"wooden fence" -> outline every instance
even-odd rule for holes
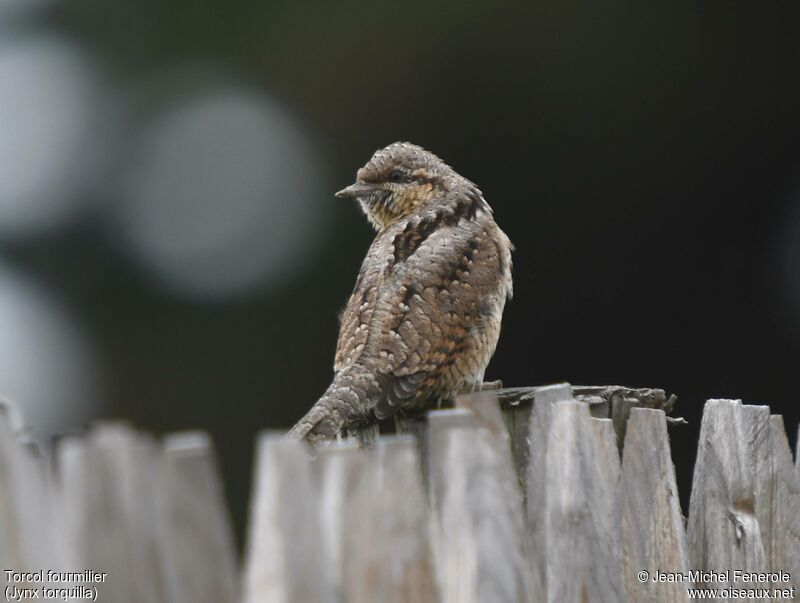
[[[681,515],[664,409],[672,405],[659,390],[573,388],[566,385],[482,393],[460,398],[456,408],[429,413],[428,422],[401,426],[411,434],[377,437],[373,432],[317,450],[269,431],[259,437],[243,566],[240,572],[211,442],[201,432],[156,439],[120,424],[100,425],[85,436],[61,439],[50,454],[20,441],[0,415],[0,581],[6,599],[35,590],[61,600],[87,599],[116,603],[405,602],[490,603],[675,602],[692,600],[691,587],[718,589],[716,600],[741,600],[738,590],[769,589],[770,601],[800,596],[800,466],[794,464],[782,421],[765,406],[748,406],[732,400],[710,400],[705,407],[687,521]]]

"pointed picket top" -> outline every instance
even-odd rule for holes
[[[797,429],[797,434],[795,442],[795,474],[797,483],[800,484],[800,423]]]
[[[326,572],[320,540],[321,528],[319,516],[319,489],[316,477],[313,473],[307,446],[300,441],[287,439],[280,434],[267,432],[259,435],[254,468],[254,482],[250,510],[243,588],[243,603],[259,603],[264,600],[279,603],[304,603],[309,601],[333,602],[334,598],[329,576]]]
[[[691,493],[687,537],[690,563],[693,569],[732,573],[727,581],[714,581],[703,586],[722,588],[737,587],[732,574],[734,570],[753,572],[764,572],[767,566],[761,531],[756,512],[757,465],[764,446],[763,440],[769,435],[769,407],[743,407],[739,400],[709,400],[705,405]]]
[[[471,409],[450,414],[432,413],[430,421],[430,488],[433,500],[432,534],[434,555],[441,600],[448,603],[474,602],[521,603],[529,601],[532,596],[528,544],[524,526],[523,498],[513,461],[508,433],[493,394],[488,391],[458,401]]]
[[[547,585],[548,601],[552,603],[578,603],[589,600],[601,603],[617,603],[627,601],[622,579],[622,566],[619,527],[616,523],[615,502],[604,480],[609,471],[607,457],[599,448],[588,406],[573,400],[563,400],[554,404],[545,462],[547,479],[545,512]]]
[[[529,447],[526,484],[526,511],[530,548],[538,553],[533,557],[533,579],[535,584],[540,584],[542,589],[546,589],[547,571],[547,546],[546,513],[548,481],[547,476],[547,452],[554,409],[557,403],[564,400],[572,400],[572,387],[566,383],[537,388],[534,397],[534,403],[529,425],[530,429],[528,437]]]
[[[657,571],[672,575],[686,575],[691,568],[688,557],[685,533],[667,432],[665,414],[659,410],[634,408],[628,421],[622,467],[622,479],[620,491],[622,502],[621,519],[623,556],[623,579],[627,588],[628,600],[632,602],[683,603],[689,600],[687,588],[691,583],[669,582],[659,583],[654,580]],[[645,572],[644,580],[640,579],[640,572]]]
[[[55,506],[52,502],[52,481],[46,458],[39,449],[25,443],[21,439],[23,422],[21,416],[11,407],[0,402],[0,535],[0,569],[12,569],[20,571],[30,571],[59,564],[60,560],[53,513]],[[5,588],[5,579],[0,584]],[[29,586],[23,582],[20,587]]]
[[[186,432],[168,435],[164,440],[164,459],[158,499],[159,538],[166,575],[170,603],[209,603],[238,600],[239,574],[236,550],[221,479],[217,465],[215,452],[209,436],[203,432]]]
[[[771,571],[787,571],[792,578],[781,587],[800,586],[800,487],[795,478],[791,451],[784,427],[783,416],[773,414],[770,418],[768,437],[764,441],[764,451],[756,456],[764,461],[757,467],[756,511],[764,544],[767,568]]]

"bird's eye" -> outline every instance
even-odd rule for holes
[[[403,181],[403,174],[400,170],[396,170],[390,173],[389,180],[394,183],[399,183]]]

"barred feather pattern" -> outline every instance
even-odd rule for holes
[[[359,374],[353,371],[342,371],[335,376],[334,380],[319,400],[305,416],[289,431],[288,436],[300,439],[305,439],[313,443],[335,437],[346,426],[353,427],[357,424],[369,423],[370,418],[364,401],[368,400],[370,393],[379,389],[377,382],[369,374]],[[360,412],[363,416],[359,417]]]
[[[333,437],[343,429],[376,421],[400,412],[411,414],[425,411],[456,395],[479,387],[497,344],[505,301],[512,296],[511,259],[512,244],[497,224],[480,190],[434,155],[410,143],[397,143],[377,152],[358,174],[358,182],[373,187],[376,192],[358,199],[378,233],[368,251],[342,317],[334,366],[335,376],[327,391],[289,434],[314,441]]]

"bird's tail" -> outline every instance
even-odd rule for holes
[[[349,371],[343,371],[335,376],[333,381],[325,393],[299,422],[288,432],[288,436],[309,441],[313,443],[323,440],[334,438],[345,426],[358,419],[363,419],[368,414],[367,401],[367,395],[371,385],[369,379],[356,375]]]

